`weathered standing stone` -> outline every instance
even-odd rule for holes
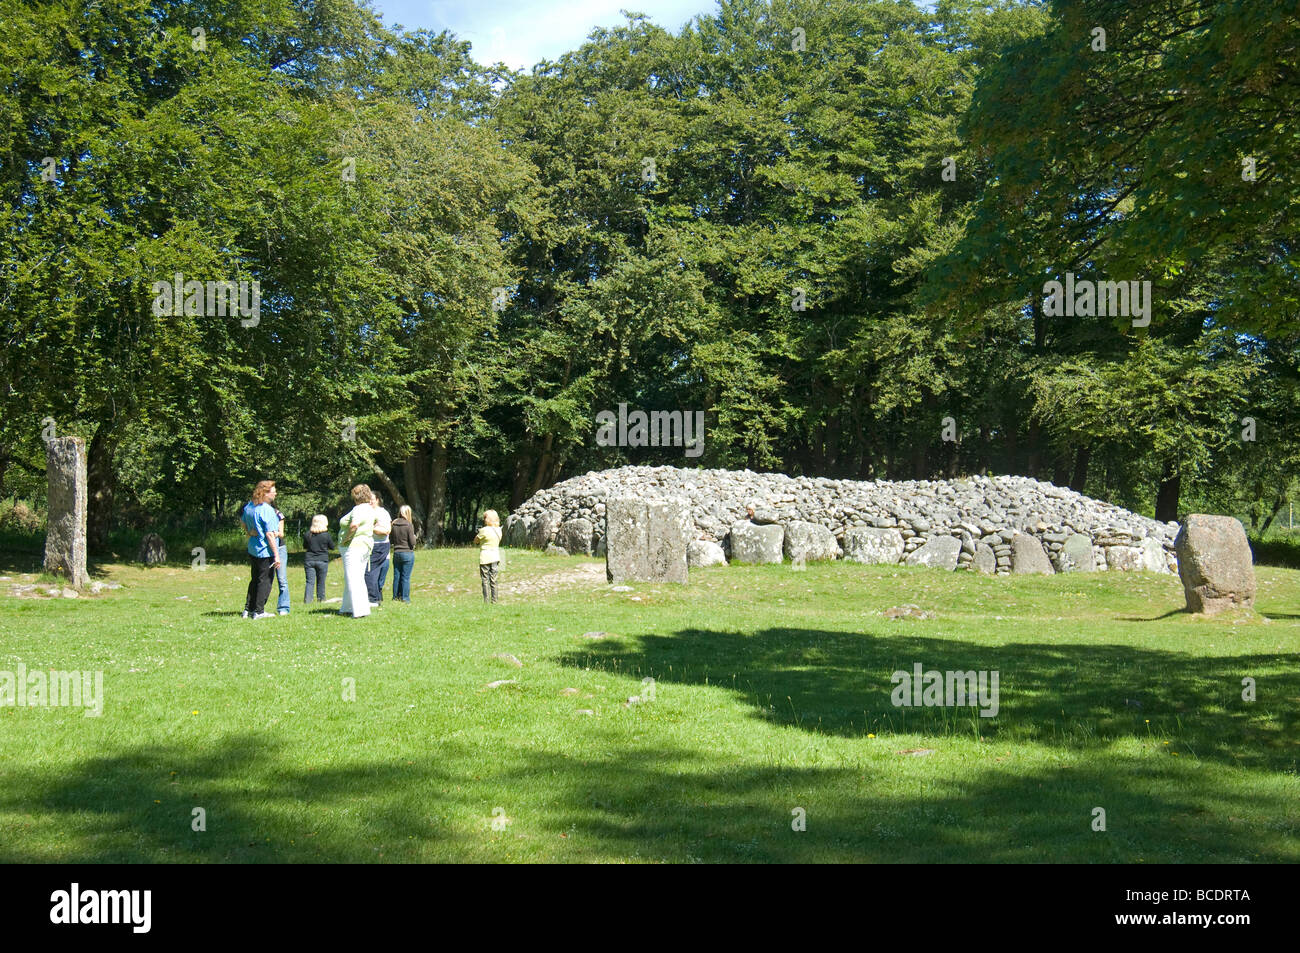
[[[735,563],[778,563],[782,562],[784,532],[783,526],[775,524],[758,525],[748,521],[743,521],[732,524],[730,532],[730,562]]]
[[[727,564],[725,553],[721,546],[715,542],[697,539],[690,542],[687,548],[687,559],[689,568],[695,568]]]
[[[1115,571],[1136,571],[1141,569],[1142,550],[1136,546],[1118,545],[1105,547],[1105,556],[1108,569]]]
[[[946,569],[950,571],[955,570],[961,548],[960,539],[952,536],[936,536],[907,556],[905,562],[909,565],[921,565]]]
[[[1156,540],[1149,538],[1144,538],[1140,547],[1140,566],[1142,570],[1152,572],[1164,573],[1168,571],[1166,555],[1163,546]]]
[[[534,519],[513,514],[507,517],[503,542],[507,547],[516,548],[525,548],[528,543],[528,531]]]
[[[65,574],[74,587],[85,587],[89,582],[86,566],[87,475],[84,440],[74,437],[55,437],[47,442],[48,526],[43,569]]]
[[[976,544],[975,551],[970,564],[972,570],[985,574],[995,574],[997,567],[996,556],[991,545],[981,542]]]
[[[867,564],[897,564],[903,556],[905,544],[900,530],[889,528],[855,527],[846,531],[844,538],[844,556],[846,560]]]
[[[686,583],[688,579],[687,548],[693,534],[693,528],[687,507],[678,501],[647,501],[636,498],[617,498],[606,501],[606,548],[607,578],[609,582],[641,581]]]
[[[592,522],[584,518],[576,518],[565,521],[561,524],[557,532],[555,543],[571,555],[591,555],[593,528]]]
[[[553,540],[562,520],[561,514],[552,510],[546,510],[528,527],[527,543],[529,548],[544,550]]]
[[[834,535],[829,529],[821,525],[803,521],[793,521],[785,525],[783,544],[784,555],[793,561],[800,562],[823,560],[833,560],[839,557],[839,547]]]
[[[141,542],[138,553],[137,560],[148,565],[158,564],[166,561],[166,550],[164,541],[158,534],[150,533],[144,536]]]
[[[1253,605],[1256,589],[1251,550],[1244,529],[1239,521],[1231,517],[1201,514],[1193,514],[1188,516],[1175,538],[1179,575],[1182,582],[1189,611],[1211,614],[1233,607]]]
[[[1095,560],[1091,538],[1083,534],[1075,533],[1067,537],[1058,556],[1058,571],[1063,572],[1091,572],[1096,570]]]
[[[1018,533],[1011,539],[1011,566],[1013,574],[1042,574],[1051,575],[1055,572],[1045,550],[1037,538],[1028,534]]]

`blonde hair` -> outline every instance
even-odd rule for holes
[[[408,520],[408,521],[412,519],[412,508],[408,505],[404,505],[400,507],[399,512],[400,517]]]
[[[484,516],[484,524],[488,526],[500,526],[500,520],[499,516],[495,510],[490,509],[485,511]]]
[[[328,529],[328,521],[326,516],[322,514],[318,514],[313,517],[310,527],[310,532],[317,533],[326,532]]]

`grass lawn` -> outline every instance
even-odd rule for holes
[[[526,588],[485,609],[478,594],[475,550],[447,549],[417,554],[412,605],[389,604],[361,621],[302,606],[301,556],[292,557],[293,615],[256,622],[239,618],[248,573],[243,565],[92,566],[96,577],[124,587],[81,599],[0,597],[0,669],[103,670],[105,703],[101,718],[70,708],[0,707],[0,862],[807,861],[933,862],[1052,861],[1120,863],[1300,862],[1300,571],[1259,566],[1258,611],[1205,621],[1186,616],[1176,577],[1111,573],[1001,579],[915,568],[830,565],[713,568],[693,573],[689,587],[647,585],[613,593],[598,562],[507,551],[501,583]],[[894,708],[890,674],[919,662],[925,669],[998,670],[1001,710],[990,719],[969,708]],[[886,620],[882,610],[909,602],[936,613],[934,620]],[[333,561],[328,595],[341,595],[342,567]],[[30,562],[0,559],[15,583]],[[654,699],[627,706],[651,676]],[[1242,701],[1244,677],[1256,679],[1258,700]],[[206,832],[192,831],[193,808],[206,810]],[[1094,807],[1106,810],[1106,831],[1092,830]],[[794,808],[806,811],[806,831],[791,830]],[[355,701],[344,700],[344,679],[355,679]]]

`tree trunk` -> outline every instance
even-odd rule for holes
[[[107,547],[115,500],[116,478],[113,458],[115,453],[116,443],[107,424],[99,424],[88,450],[87,473],[87,546],[89,550],[103,550]]]
[[[1072,490],[1083,494],[1087,482],[1088,466],[1090,455],[1090,449],[1085,446],[1079,446],[1076,451],[1073,475],[1069,485]]]
[[[1163,474],[1157,490],[1155,519],[1163,522],[1176,521],[1178,514],[1181,476],[1172,473],[1173,465],[1167,462],[1164,467]]]
[[[1279,493],[1275,497],[1272,509],[1259,531],[1260,536],[1266,533],[1283,506],[1286,502],[1285,494]]]
[[[424,546],[431,547],[441,545],[444,537],[444,523],[446,509],[448,452],[445,442],[439,441],[433,444],[429,472],[429,493],[426,506],[425,537]]]

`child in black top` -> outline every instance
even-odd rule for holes
[[[316,515],[313,519],[309,530],[302,537],[304,548],[304,561],[306,576],[306,590],[304,602],[309,603],[313,601],[313,589],[315,589],[316,600],[321,602],[325,601],[325,590],[330,550],[338,551],[336,544],[328,530],[328,521],[324,515]]]

